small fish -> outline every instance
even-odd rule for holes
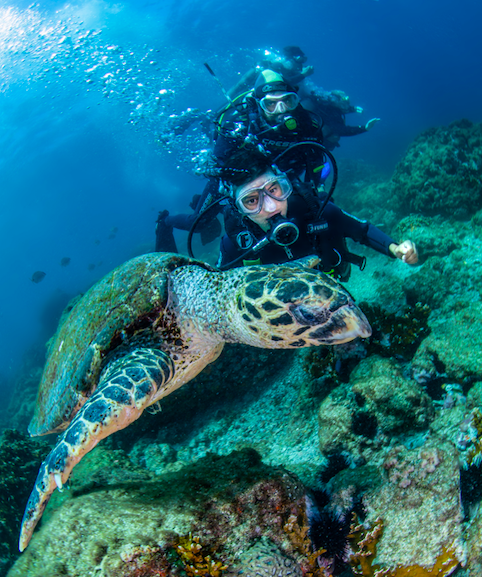
[[[71,258],[69,257],[63,257],[60,262],[60,265],[63,267],[65,267],[69,265],[71,261]]]
[[[35,271],[32,276],[31,281],[35,283],[39,283],[45,278],[46,274],[45,272],[41,271]]]
[[[109,233],[108,239],[113,239],[115,238],[118,231],[118,227],[112,227],[111,231],[110,229],[110,235]]]
[[[88,268],[89,271],[91,271],[95,269],[96,265],[92,263],[90,263],[87,268]]]
[[[97,238],[94,242],[95,245],[100,245],[100,240],[98,239]]]

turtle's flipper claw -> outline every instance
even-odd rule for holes
[[[34,488],[31,494],[23,517],[18,549],[22,552],[27,546],[32,536],[34,529],[41,517],[51,495],[57,486],[54,475],[48,471],[48,465],[49,459],[47,459],[42,465],[39,471]]]

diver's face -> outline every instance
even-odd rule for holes
[[[283,177],[279,178],[270,170],[255,179],[245,184],[236,191],[236,195],[238,207],[244,207],[244,210],[239,210],[259,226],[265,232],[269,230],[270,226],[269,219],[278,214],[286,217],[288,208],[287,197],[291,192],[287,193],[284,184]],[[246,211],[253,211],[251,214]]]
[[[263,114],[269,123],[281,121],[284,115],[295,110],[299,104],[300,100],[297,94],[294,92],[275,91],[269,93],[258,102]]]

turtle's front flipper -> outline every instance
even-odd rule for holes
[[[98,388],[74,418],[40,468],[34,488],[30,496],[23,519],[19,544],[20,552],[25,549],[55,487],[61,488],[67,480],[73,467],[102,439],[116,431],[124,428],[137,419],[151,402],[158,389],[173,378],[174,366],[170,357],[162,351],[149,349],[137,349],[125,356],[111,363],[101,376]]]

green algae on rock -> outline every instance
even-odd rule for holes
[[[442,376],[446,382],[461,384],[467,392],[471,385],[476,382],[482,380],[482,333],[480,329],[482,322],[482,303],[478,302],[439,318],[437,323],[432,323],[432,333],[424,340],[414,356],[412,367],[412,373],[419,382],[428,382]]]
[[[431,399],[420,385],[413,380],[403,376],[400,365],[392,359],[388,359],[372,356],[360,363],[353,373],[350,380],[353,394],[359,395],[358,404],[363,406],[367,412],[375,417],[379,427],[382,432],[391,434],[400,432],[415,431],[427,428],[434,415],[433,407]]]
[[[415,432],[427,429],[434,415],[432,401],[420,385],[414,381],[403,376],[399,364],[392,359],[379,357],[375,355],[361,361],[351,374],[349,385],[341,386],[332,392],[321,404],[318,411],[320,447],[323,454],[328,455],[337,451],[347,451],[356,457],[362,453],[362,447],[375,443],[376,436]]]
[[[441,215],[450,219],[464,219],[482,207],[482,167],[480,160],[482,153],[482,124],[474,124],[468,120],[464,119],[453,123],[446,127],[431,128],[422,133],[410,146],[403,160],[398,164],[392,178],[394,194],[400,211],[407,213],[414,212],[429,216]]]

